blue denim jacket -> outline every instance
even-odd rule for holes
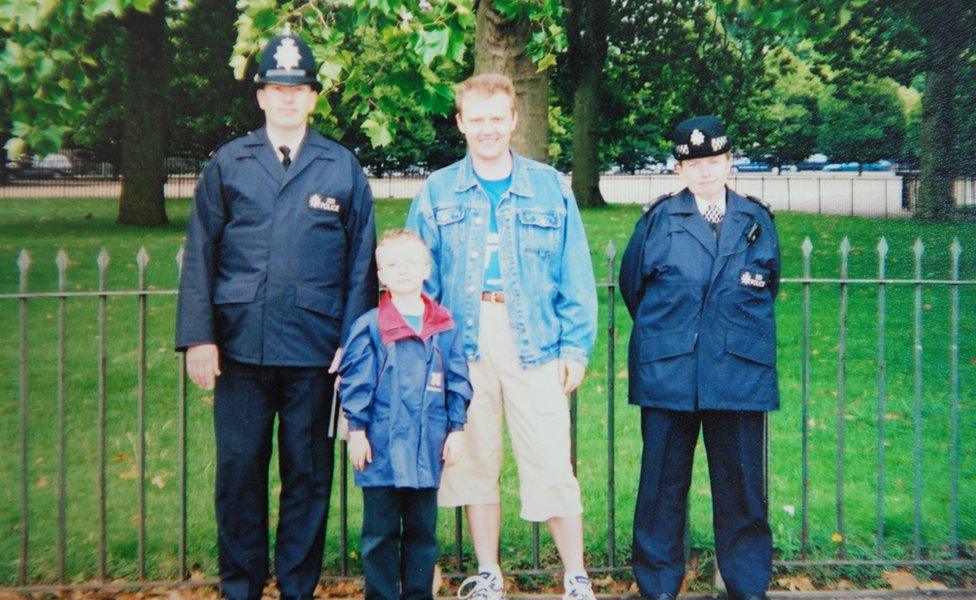
[[[538,366],[558,357],[586,364],[596,336],[597,302],[592,263],[582,222],[573,194],[556,170],[547,165],[513,154],[512,186],[502,197],[496,212],[499,237],[499,259],[508,314],[522,367]],[[460,161],[433,173],[413,200],[406,224],[429,244],[435,267],[425,285],[428,293],[451,311],[454,319],[463,332],[464,352],[469,361],[479,359],[477,340],[490,205],[486,193],[477,180],[469,155]]]

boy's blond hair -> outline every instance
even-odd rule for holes
[[[430,261],[430,253],[429,248],[425,241],[417,234],[411,230],[400,228],[394,228],[384,232],[377,244],[375,252],[378,260],[380,255],[380,251],[385,247],[400,244],[416,243],[424,250],[426,258]]]
[[[455,85],[455,106],[458,114],[462,113],[462,103],[465,97],[470,96],[488,97],[499,93],[507,95],[512,99],[512,111],[515,112],[515,100],[516,96],[514,86],[509,77],[499,73],[483,73],[471,77]]]

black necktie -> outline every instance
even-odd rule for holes
[[[282,164],[286,169],[290,166],[291,162],[290,153],[290,148],[286,146],[281,146],[277,149],[282,153],[283,158],[282,159]]]

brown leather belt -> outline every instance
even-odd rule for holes
[[[493,291],[483,291],[481,297],[483,302],[486,302],[499,304],[503,304],[506,302],[505,297],[503,292]]]

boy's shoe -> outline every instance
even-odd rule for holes
[[[563,600],[596,600],[589,578],[584,576],[575,576],[566,589],[566,592],[563,596]]]
[[[457,593],[458,598],[462,600],[507,600],[507,596],[504,589],[503,581],[499,578],[487,572],[482,572],[475,575],[471,576],[462,581]]]

